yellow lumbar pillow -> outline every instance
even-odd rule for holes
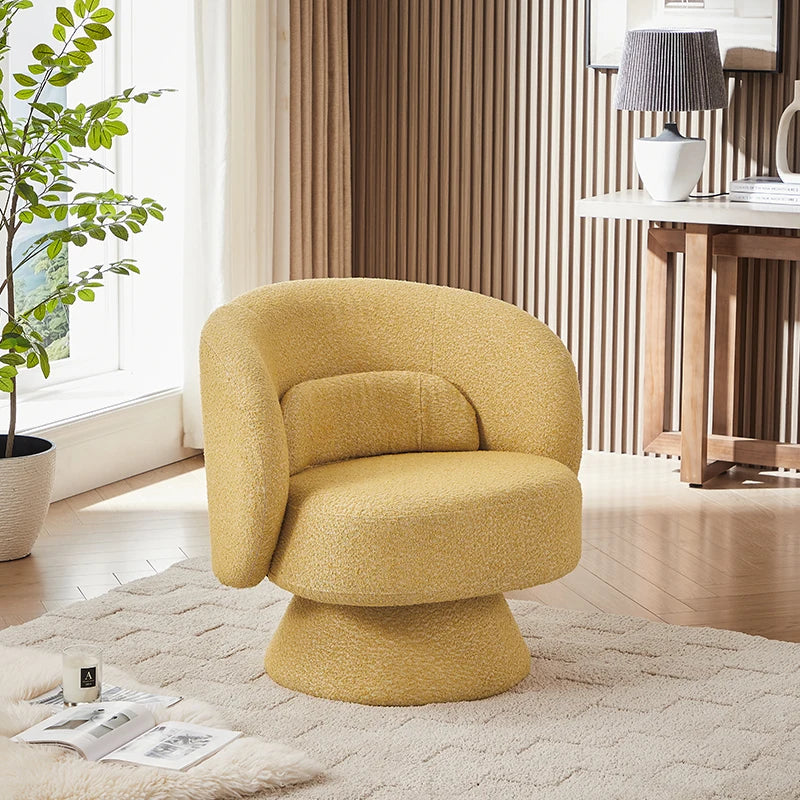
[[[345,374],[302,382],[289,389],[281,400],[288,446],[290,474],[295,474],[311,466],[354,458],[408,452],[477,450],[480,444],[475,409],[453,384],[436,375],[411,371],[373,371]]]

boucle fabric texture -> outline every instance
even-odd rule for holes
[[[408,282],[367,279],[320,279],[279,284],[255,290],[214,311],[201,337],[200,360],[213,565],[216,573],[227,585],[243,587],[256,584],[266,575],[283,524],[290,483],[290,459],[280,400],[291,388],[308,381],[362,372],[407,371],[436,375],[456,387],[476,412],[481,450],[527,453],[554,460],[577,472],[581,451],[581,409],[575,368],[563,344],[546,326],[514,306],[475,293]],[[421,562],[428,557],[428,550],[417,555]],[[577,538],[577,529],[563,534]]]
[[[0,646],[0,761],[0,796],[5,800],[168,800],[234,800],[254,795],[266,789],[278,789],[306,781],[320,774],[320,766],[299,752],[285,745],[248,736],[239,738],[209,758],[185,772],[119,764],[90,762],[64,749],[9,741],[11,737],[47,718],[52,707],[30,704],[25,701],[57,686],[61,679],[61,655],[30,648]],[[214,727],[227,727],[230,723],[207,703],[185,698],[178,705],[153,711],[157,724],[172,720]],[[104,679],[111,684],[154,692],[112,666],[105,668]]]
[[[411,453],[350,460],[307,469],[291,478],[286,517],[268,575],[274,583],[294,593],[320,602],[383,606],[438,602],[482,596],[550,581],[574,569],[580,557],[581,489],[571,469],[549,458],[521,453],[477,451],[469,452]]]
[[[265,663],[268,674],[283,686],[330,699],[377,705],[422,705],[428,703],[478,699],[508,690],[529,674],[530,656],[503,595],[498,594],[461,601],[380,608],[319,603],[295,595],[267,649]]]
[[[281,400],[288,448],[290,474],[295,474],[311,466],[348,459],[405,452],[478,450],[479,437],[475,412],[464,396],[451,384],[435,375],[408,371],[384,371],[348,374],[302,382],[289,389]]]
[[[322,777],[282,794],[295,800],[584,800],[796,800],[800,795],[800,646],[731,632],[674,626],[599,613],[573,612],[516,600],[509,602],[532,656],[532,673],[510,692],[474,702],[408,707],[377,707],[322,700],[279,687],[263,673],[263,646],[285,611],[290,596],[267,582],[248,590],[222,588],[204,560],[192,560],[159,574],[0,632],[0,643],[58,650],[77,639],[101,644],[106,658],[144,682],[216,705],[239,729],[300,749],[323,764]],[[275,798],[274,792],[264,792],[258,800]]]

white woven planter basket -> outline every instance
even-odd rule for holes
[[[18,436],[14,452],[33,452],[29,455],[17,455],[11,458],[0,458],[0,562],[21,558],[29,554],[42,528],[50,501],[54,481],[56,450],[55,445],[48,441],[34,437]],[[1,436],[0,443],[4,449],[6,436]],[[34,451],[42,448],[41,452]]]

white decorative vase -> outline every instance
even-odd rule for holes
[[[14,456],[10,458],[0,458],[0,562],[21,558],[29,554],[42,528],[49,505],[54,481],[56,449],[53,443],[37,437],[16,436],[14,447]],[[4,451],[7,437],[3,434],[0,438],[0,447]]]
[[[800,183],[800,173],[792,172],[789,165],[789,133],[792,119],[800,110],[800,80],[794,82],[795,93],[793,101],[785,110],[779,122],[776,149],[776,163],[778,174],[784,183]]]
[[[700,178],[704,166],[706,151],[706,143],[704,139],[682,137],[673,123],[667,123],[664,130],[658,137],[637,139],[634,144],[634,153],[636,166],[645,188],[653,199],[659,201],[679,201],[686,200]]]

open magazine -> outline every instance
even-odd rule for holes
[[[98,702],[127,702],[141,704],[154,708],[160,706],[169,707],[180,701],[183,697],[158,695],[143,691],[114,686],[104,686]],[[59,686],[29,701],[31,703],[52,706],[54,713],[64,708],[62,687]]]
[[[56,714],[12,738],[17,741],[56,745],[76,751],[90,761],[114,761],[179,770],[185,770],[210,756],[241,735],[241,732],[218,729],[177,721],[171,721],[156,725],[152,712],[145,706],[132,703],[112,702],[80,704]]]

